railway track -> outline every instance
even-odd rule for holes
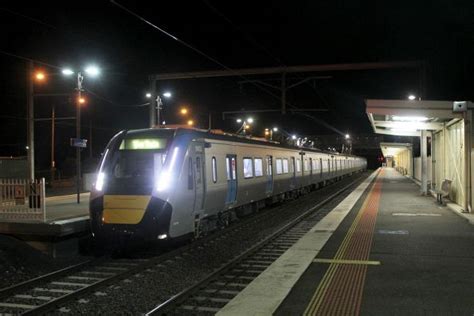
[[[181,292],[149,311],[146,315],[178,314],[215,314],[229,302],[294,244],[332,209],[322,210],[321,208],[330,202],[357,182],[356,180],[312,207],[264,239],[208,275],[197,283]]]
[[[60,311],[68,312],[68,308],[64,307],[71,301],[80,299],[91,294],[99,296],[104,294],[98,290],[125,280],[146,270],[155,269],[163,270],[184,258],[195,256],[205,248],[215,243],[223,242],[231,235],[239,235],[249,226],[268,221],[278,210],[287,207],[283,204],[255,214],[230,226],[226,229],[218,231],[188,244],[164,253],[156,253],[146,258],[120,259],[99,259],[87,261],[19,284],[0,290],[0,315],[24,315],[41,314],[61,307]],[[225,303],[276,259],[304,234],[311,226],[287,231],[312,213],[358,181],[361,177],[357,179],[296,218],[273,234],[242,254],[190,288],[185,290],[156,308],[153,313],[160,313],[163,309],[168,310],[181,304],[183,311],[206,311],[211,312]],[[199,304],[188,302],[184,305],[177,302],[183,302],[197,290],[222,274],[222,279],[213,283],[214,288],[206,288],[198,295],[194,295],[191,302],[199,302]],[[294,207],[304,206],[305,201],[294,200]],[[250,257],[254,251],[256,256]]]

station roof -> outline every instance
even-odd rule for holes
[[[412,144],[408,143],[396,143],[380,142],[380,147],[382,151],[384,157],[392,157],[405,150],[412,147]]]
[[[443,128],[444,124],[454,120],[463,119],[463,112],[453,112],[453,106],[458,101],[406,100],[368,99],[366,102],[366,112],[375,133],[380,134],[403,136],[420,136],[420,130],[428,130],[435,131]],[[466,102],[468,109],[474,108],[472,102]]]

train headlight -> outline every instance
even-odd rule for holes
[[[162,173],[158,179],[158,181],[156,185],[157,191],[163,191],[169,188],[170,184],[171,180],[172,182],[172,177],[170,172],[168,171],[166,171]]]
[[[166,167],[158,177],[156,185],[157,191],[162,191],[167,190],[170,186],[173,180],[173,171],[175,166],[179,151],[179,147],[175,147],[172,154],[171,159],[168,166]]]
[[[105,174],[103,172],[99,172],[97,176],[97,179],[95,185],[95,189],[98,191],[102,191],[105,179]]]

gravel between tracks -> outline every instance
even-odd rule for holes
[[[86,260],[87,258],[79,256],[73,256],[61,258],[53,258],[29,246],[23,242],[12,237],[4,235],[0,235],[0,288],[4,288],[66,267]]]
[[[313,205],[328,196],[337,188],[341,188],[356,179],[357,175],[345,179],[333,185],[311,193],[300,198],[262,211],[268,213],[268,219],[264,221],[259,221],[247,226],[237,234],[209,243],[199,251],[197,255],[191,257],[188,252],[184,254],[177,260],[171,260],[141,272],[108,287],[99,290],[76,301],[71,302],[55,311],[56,314],[83,315],[110,315],[114,314],[127,315],[143,314],[177,293],[201,280],[205,276],[267,236],[308,208],[308,205]],[[358,182],[364,180],[367,174],[363,175]]]

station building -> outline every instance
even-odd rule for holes
[[[388,166],[392,166],[402,174],[411,178],[420,183],[421,194],[432,194],[442,189],[443,182],[449,182],[448,189],[449,207],[459,212],[466,213],[471,213],[473,208],[473,191],[472,180],[473,176],[472,165],[473,156],[472,143],[473,132],[472,123],[472,113],[474,106],[473,102],[461,101],[396,100],[368,99],[366,103],[366,112],[375,133],[386,135],[420,137],[420,149],[419,156],[415,154],[411,143],[387,143],[381,142],[380,146]]]

